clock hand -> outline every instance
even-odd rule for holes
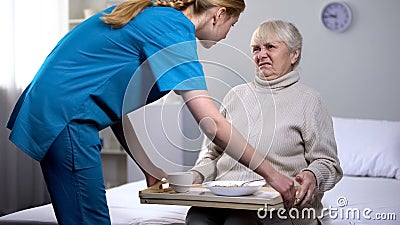
[[[329,14],[324,16],[326,17],[324,18],[337,18],[337,15],[335,14]]]

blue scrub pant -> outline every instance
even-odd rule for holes
[[[111,225],[110,218],[105,193],[104,180],[102,170],[100,152],[101,148],[100,144],[86,144],[94,141],[99,143],[98,130],[92,125],[88,124],[70,123],[66,127],[57,138],[50,148],[41,162],[41,167],[50,195],[57,220],[60,225],[73,225],[77,224],[82,225]]]

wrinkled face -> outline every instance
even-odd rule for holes
[[[260,78],[268,80],[272,80],[282,76],[292,71],[293,69],[293,64],[296,62],[300,52],[300,49],[294,52],[290,52],[287,46],[284,42],[280,41],[274,41],[267,43],[255,43],[251,46],[252,50],[252,56],[257,68],[257,74]]]
[[[206,25],[200,29],[196,31],[196,37],[200,40],[205,40],[207,41],[201,42],[205,48],[209,48],[213,45],[222,40],[226,38],[227,35],[230,30],[238,20],[239,17],[232,17],[228,19],[224,19],[217,20],[212,23],[211,22]]]

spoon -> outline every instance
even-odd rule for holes
[[[243,182],[240,186],[243,186],[253,182],[260,181],[264,181],[262,180],[266,181],[262,178],[261,179],[257,179]]]

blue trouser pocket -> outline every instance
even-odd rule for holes
[[[73,160],[73,169],[77,170],[94,167],[101,165],[101,157],[100,153],[101,149],[101,144],[99,136],[99,132],[95,125],[91,124],[75,122],[72,122],[68,125],[71,141]]]

